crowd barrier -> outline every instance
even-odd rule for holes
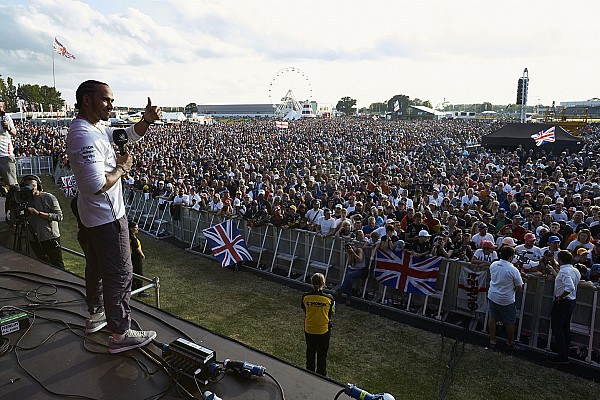
[[[16,157],[16,170],[17,176],[22,176],[32,174],[40,176],[43,175],[52,175],[52,177],[54,173],[53,156],[35,156],[31,157]]]
[[[332,289],[341,284],[345,273],[345,261],[344,240],[334,237],[322,237],[314,232],[296,229],[279,228],[271,224],[251,226],[241,219],[236,219],[237,226],[256,262],[256,267],[267,273],[275,274],[280,277],[307,283],[311,273],[321,272],[325,275],[328,287]],[[373,277],[374,262],[370,262],[372,249],[365,248],[365,259],[370,272],[366,279],[358,280],[355,290],[356,295],[364,301],[395,308],[444,321],[450,313],[460,313],[471,317],[471,329],[487,334],[487,306],[477,309],[477,290],[460,294],[464,287],[459,277],[464,267],[473,274],[487,270],[484,287],[489,286],[489,269],[453,259],[442,259],[434,291],[431,295],[409,294],[396,289],[380,285]],[[127,190],[126,195],[129,220],[136,220],[141,229],[156,238],[172,236],[189,245],[187,250],[202,254],[209,254],[210,250],[202,230],[223,222],[224,217],[204,212],[199,212],[187,207],[179,207],[176,219],[170,203],[161,210],[158,199],[151,199],[151,195]],[[523,293],[517,293],[518,324],[517,335],[527,345],[541,349],[549,349],[551,333],[550,318],[553,299],[553,282],[537,276],[528,276]],[[586,362],[592,363],[593,349],[600,347],[600,325],[596,320],[598,305],[598,287],[578,287],[577,304],[572,320],[573,342],[584,348]]]

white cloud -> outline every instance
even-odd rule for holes
[[[132,0],[119,2],[56,0],[19,0],[16,5],[0,6],[0,34],[4,39],[0,47],[3,62],[0,73],[22,83],[51,84],[51,42],[55,35],[78,60],[55,57],[57,89],[72,103],[76,86],[85,79],[101,79],[112,85],[118,104],[142,105],[149,94],[165,105],[184,105],[188,102],[211,103],[267,102],[269,83],[276,71],[289,65],[303,69],[311,79],[314,100],[334,102],[347,95],[357,99],[360,106],[387,99],[399,93],[438,103],[445,98],[452,102],[473,102],[514,103],[516,82],[524,67],[530,68],[530,98],[549,104],[553,100],[583,99],[598,96],[598,72],[598,46],[595,42],[595,29],[599,6],[596,2],[582,1],[575,7],[553,7],[547,3],[511,0],[489,3],[478,1],[381,2],[369,3],[353,0],[286,2],[271,0],[250,0],[240,1]]]

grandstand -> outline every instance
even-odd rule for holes
[[[209,115],[215,117],[265,117],[269,118],[275,116],[274,112],[275,110],[274,105],[270,104],[226,104],[222,105],[198,105],[198,115]]]

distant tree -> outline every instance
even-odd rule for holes
[[[426,107],[433,108],[432,104],[429,100],[425,100],[427,101],[424,101],[422,105]]]
[[[403,115],[405,116],[407,115],[407,111],[410,105],[410,98],[405,95],[394,95],[387,103],[387,111],[392,113],[394,116],[398,117]],[[399,110],[397,111],[394,110],[396,101],[398,101]]]
[[[377,113],[384,112],[387,110],[387,102],[375,102],[377,103],[372,103],[369,107],[369,111],[373,113]]]
[[[480,112],[488,111],[492,111],[493,109],[493,105],[489,102],[485,102],[480,105]]]
[[[192,102],[192,103],[187,104],[185,107],[185,114],[188,115],[195,113],[197,113],[198,109],[198,108],[197,104]]]
[[[357,111],[356,110],[355,106],[357,101],[353,99],[348,96],[346,96],[339,100],[336,106],[336,110],[342,112],[347,115],[351,115],[355,113]]]
[[[61,96],[61,93],[54,88],[45,85],[40,87],[39,85],[35,84],[34,85],[28,84],[23,84],[18,86],[16,93],[19,98],[25,100],[26,104],[32,104],[36,105],[36,110],[39,103],[43,105],[45,111],[49,111],[49,105],[52,104],[54,110],[57,111],[63,107],[64,101]]]

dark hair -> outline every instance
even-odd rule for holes
[[[561,250],[560,252],[559,250],[557,257],[558,261],[562,263],[563,264],[569,264],[572,262],[573,258],[573,256],[570,251],[566,250]]]
[[[512,256],[513,257],[515,253],[515,249],[513,247],[509,246],[502,246],[499,251],[498,255],[500,259],[505,260],[510,260]]]
[[[75,108],[80,109],[81,103],[84,95],[88,95],[92,94],[96,90],[96,86],[100,85],[109,86],[106,83],[94,80],[87,80],[79,85],[76,91],[76,101]]]

